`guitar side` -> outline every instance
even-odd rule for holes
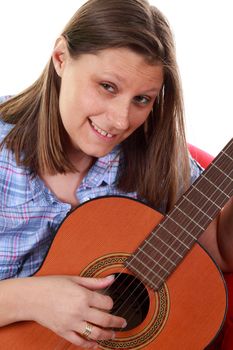
[[[227,303],[225,285],[221,273],[211,258],[199,245],[195,245],[175,271],[168,279],[163,287],[157,292],[145,286],[149,299],[149,307],[143,321],[131,329],[121,332],[117,332],[117,337],[112,341],[100,343],[99,348],[108,350],[119,348],[123,349],[174,350],[186,349],[201,350],[210,343],[222,325],[225,315]],[[118,197],[106,197],[93,200],[79,207],[67,217],[60,227],[41,269],[37,272],[37,276],[60,274],[79,275],[95,277],[123,273],[133,275],[124,266],[125,259],[131,254],[162,219],[162,215],[149,207],[139,202],[128,198]],[[1,349],[5,350],[12,349],[17,350],[78,349],[73,346],[49,330],[33,322],[20,322],[0,329]]]

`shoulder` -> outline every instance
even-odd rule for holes
[[[13,124],[9,124],[5,122],[1,119],[1,114],[0,117],[0,144],[6,136],[14,126]],[[0,96],[0,104],[8,100],[11,96],[9,95],[7,96]]]
[[[0,117],[0,141],[1,143],[4,139],[14,126],[15,125],[11,124],[5,122],[1,119],[1,115]]]
[[[0,201],[0,205],[2,208],[9,207],[14,207],[18,206],[23,205],[38,196],[40,191],[42,191],[37,181],[34,181],[30,169],[22,165],[17,164],[14,153],[4,145],[0,150],[0,194],[1,192]],[[0,114],[0,144],[8,134],[14,127],[14,124],[9,124],[2,120]],[[5,96],[0,98],[0,103],[5,101],[12,96]]]
[[[6,101],[13,96],[11,95],[7,95],[5,96],[0,96],[0,104]]]
[[[0,194],[1,192],[0,201],[0,205],[5,206],[12,206],[19,205],[25,203],[30,195],[29,172],[23,167],[18,166],[16,162],[15,158],[12,152],[4,148],[0,153]]]
[[[1,192],[0,201],[0,206],[13,206],[22,204],[27,201],[30,196],[29,170],[24,167],[17,164],[14,153],[3,146],[0,151],[0,194]],[[13,125],[5,123],[0,118],[0,143],[8,133],[12,129]]]

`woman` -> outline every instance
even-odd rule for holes
[[[111,298],[95,292],[110,285],[114,278],[91,279],[74,276],[30,277],[39,269],[54,236],[55,231],[70,210],[85,201],[103,195],[126,195],[143,200],[157,209],[165,212],[172,207],[179,196],[201,172],[200,168],[189,156],[185,139],[181,90],[171,31],[163,15],[145,0],[89,0],[72,18],[55,44],[51,59],[40,78],[24,92],[1,103],[1,190],[2,194],[0,227],[1,235],[1,302],[0,326],[21,320],[34,320],[76,345],[88,348],[97,346],[96,340],[114,338],[113,328],[126,326],[125,319],[108,314],[113,304]],[[218,225],[214,222],[203,235],[202,242],[213,255],[223,270],[232,270],[233,259],[229,248],[233,240],[232,203],[229,203],[219,218]]]

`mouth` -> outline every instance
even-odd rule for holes
[[[89,118],[89,121],[93,129],[100,135],[104,137],[106,137],[110,139],[114,137],[115,135],[112,134],[102,129],[98,126],[91,120]]]

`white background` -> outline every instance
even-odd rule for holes
[[[188,141],[214,155],[218,153],[232,136],[233,131],[233,23],[232,0],[150,0],[150,3],[158,7],[165,14],[169,21],[175,37],[178,61],[183,84],[185,102],[187,134]],[[0,12],[0,95],[15,94],[29,85],[38,77],[48,60],[55,40],[69,19],[84,0],[69,0],[65,1],[57,0],[40,1],[32,0],[8,0],[1,3]]]

